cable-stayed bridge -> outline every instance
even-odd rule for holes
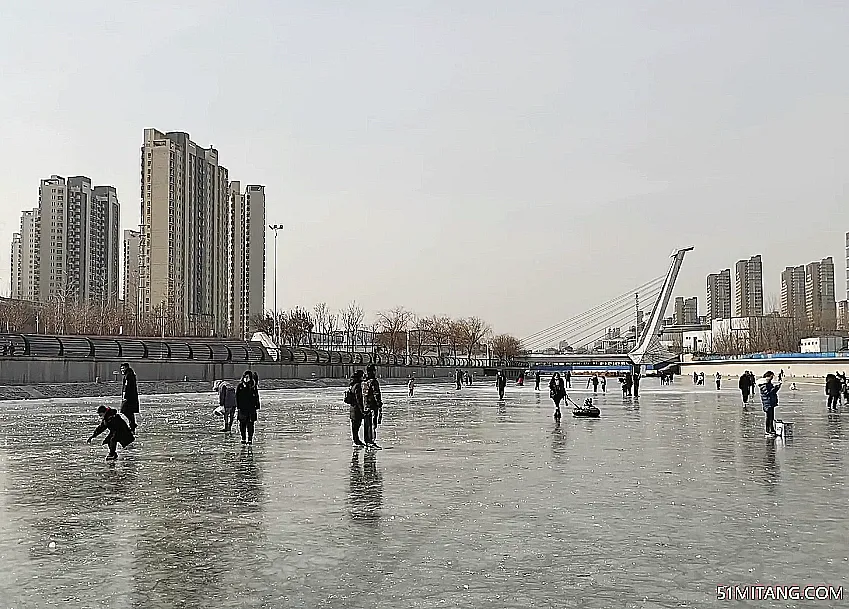
[[[676,356],[664,348],[660,342],[663,318],[671,297],[685,253],[694,249],[690,247],[674,251],[667,272],[589,310],[522,339],[523,347],[533,353],[527,358],[536,364],[589,360],[643,366],[652,366],[676,360]],[[567,354],[544,355],[537,352],[553,347],[558,349],[565,341],[573,350]]]

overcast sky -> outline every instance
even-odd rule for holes
[[[142,129],[186,130],[198,144],[216,146],[232,180],[267,185],[267,219],[287,226],[280,243],[280,303],[288,307],[324,301],[338,309],[355,297],[369,313],[399,304],[422,313],[477,315],[520,337],[560,321],[665,272],[672,248],[693,245],[679,278],[679,294],[705,296],[705,275],[758,252],[763,255],[766,295],[779,293],[781,268],[833,255],[839,299],[845,295],[844,233],[849,229],[846,186],[849,173],[849,2],[760,0],[737,2],[566,1],[562,0],[368,1],[358,2],[94,0],[4,2],[0,13],[0,292],[9,290],[9,244],[22,210],[36,206],[40,177],[81,174],[118,188],[124,228],[138,225]]]

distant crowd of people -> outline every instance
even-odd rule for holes
[[[357,370],[351,378],[343,400],[349,407],[352,441],[355,448],[379,449],[376,439],[378,429],[382,423],[383,403],[380,385],[374,364],[369,364],[365,371]],[[127,362],[121,365],[122,383],[120,411],[103,405],[98,408],[100,423],[88,439],[88,443],[108,430],[104,443],[109,449],[107,460],[117,459],[117,446],[127,447],[134,442],[138,426],[137,416],[140,410],[138,383],[135,372]],[[238,421],[242,445],[252,445],[260,403],[257,372],[246,370],[238,384],[218,380],[214,388],[218,395],[218,406],[214,412],[223,418],[223,432],[230,433],[234,422]],[[775,436],[775,409],[778,405],[778,395],[784,376],[783,368],[777,376],[770,370],[758,379],[752,371],[746,370],[739,376],[738,387],[745,407],[757,392],[765,415],[765,434]],[[843,404],[849,404],[849,386],[845,373],[827,374],[824,387],[829,410],[837,409]],[[549,381],[549,393],[555,407],[555,419],[559,420],[561,402],[569,399],[566,390],[571,388],[572,373],[568,370],[563,373],[555,372]],[[623,397],[638,397],[641,377],[638,371],[629,370],[618,376]],[[593,373],[587,380],[587,387],[606,394],[607,378],[605,374]],[[506,370],[497,370],[495,381],[499,401],[504,399],[508,376]],[[473,374],[457,369],[454,376],[457,390],[473,384]],[[693,372],[693,381],[698,387],[705,384],[705,372]],[[672,384],[672,372],[658,373],[661,384]],[[414,396],[416,379],[411,375],[407,383],[409,397]],[[541,373],[538,369],[534,374],[534,389],[540,391]],[[717,391],[721,390],[722,374],[717,371],[714,376]],[[521,387],[524,383],[524,372],[521,372],[515,383]],[[792,382],[790,390],[798,389]]]

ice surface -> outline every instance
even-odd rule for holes
[[[342,389],[265,392],[252,450],[219,432],[221,420],[212,416],[215,395],[143,396],[138,441],[114,463],[105,463],[106,447],[84,442],[97,422],[96,407],[113,399],[0,403],[0,607],[30,608],[47,607],[393,607],[698,607],[715,605],[716,586],[763,583],[846,583],[849,566],[847,411],[828,415],[820,386],[782,393],[777,417],[795,422],[794,439],[765,439],[761,407],[743,412],[737,391],[696,388],[685,378],[666,388],[644,379],[638,404],[614,391],[595,399],[603,414],[599,420],[572,419],[569,407],[558,429],[547,393],[509,386],[505,401],[499,404],[494,386],[480,384],[458,392],[446,386],[421,386],[410,400],[404,388],[384,388],[385,415],[378,439],[388,450],[353,453]],[[580,404],[588,392],[578,389],[569,394]]]

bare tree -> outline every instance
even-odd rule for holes
[[[413,319],[413,314],[400,305],[394,308],[386,311],[379,312],[377,316],[377,330],[380,334],[382,339],[382,344],[389,352],[397,355],[405,351],[407,334],[408,329]]]
[[[469,358],[480,345],[482,340],[491,333],[491,326],[478,317],[468,317],[458,321],[457,324],[463,342],[463,346]]]
[[[417,355],[422,357],[426,345],[433,341],[433,318],[427,317],[420,317],[416,316],[412,323],[413,329],[411,333],[411,341]]]
[[[340,323],[339,316],[334,313],[329,313],[326,320],[326,325],[328,337],[328,348],[336,348],[336,342],[337,334],[340,328]]]
[[[519,340],[515,337],[509,334],[500,334],[493,337],[491,345],[493,355],[502,360],[509,360],[519,355],[521,350],[521,345]]]
[[[763,309],[765,314],[768,315],[772,313],[779,313],[780,307],[780,301],[778,296],[774,293],[771,293],[764,296],[763,301]]]
[[[442,355],[442,346],[449,346],[452,323],[451,319],[446,316],[438,316],[434,315],[429,318],[428,325],[431,338],[436,348],[437,356]]]
[[[327,325],[330,312],[327,304],[323,302],[318,302],[313,309],[313,317],[315,328],[315,332],[319,335],[318,340],[321,342],[326,342],[328,331]]]
[[[304,309],[298,307],[288,312],[282,312],[280,319],[279,326],[283,343],[297,347],[305,343],[311,347],[312,332],[314,327],[314,323],[312,317],[309,312]]]
[[[464,346],[465,330],[460,322],[455,320],[447,319],[447,338],[451,353],[455,358],[458,354],[458,350]]]
[[[269,310],[262,313],[256,314],[249,319],[249,327],[252,333],[257,332],[261,332],[273,337],[274,327],[274,315],[273,311]]]
[[[28,303],[18,300],[10,300],[0,303],[0,331],[11,333],[18,332],[26,332],[35,330],[35,309],[32,303]]]
[[[345,331],[348,347],[350,351],[354,351],[354,345],[357,333],[361,328],[364,318],[364,312],[354,299],[347,308],[342,310],[340,314],[342,325]]]

